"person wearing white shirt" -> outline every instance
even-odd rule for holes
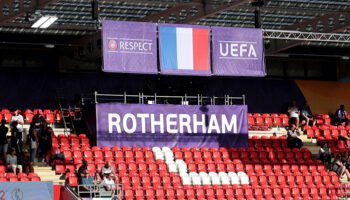
[[[24,121],[23,117],[20,113],[19,115],[19,111],[18,109],[14,111],[14,115],[12,116],[10,124],[14,122],[17,122],[17,126],[16,126],[18,130],[18,134],[16,135],[19,141],[18,146],[19,144],[19,150],[22,151],[23,142],[22,141],[22,136]]]
[[[296,101],[292,101],[291,107],[288,108],[289,118],[290,116],[289,124],[295,124],[297,129],[299,126],[299,118],[300,112],[296,105]]]
[[[102,184],[105,188],[108,191],[112,191],[112,196],[116,195],[115,194],[115,190],[117,189],[117,186],[113,176],[113,174],[105,174]]]

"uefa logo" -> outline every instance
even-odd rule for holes
[[[110,40],[108,44],[110,50],[115,50],[117,48],[117,44],[115,40]]]

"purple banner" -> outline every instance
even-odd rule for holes
[[[213,61],[213,75],[230,76],[265,76],[264,50],[263,46],[262,31],[261,29],[243,28],[213,27],[212,27]]]
[[[210,61],[210,32],[209,27],[205,26],[183,25],[163,24],[159,24],[159,45],[160,67],[162,74],[187,75],[204,76],[211,76]]]
[[[206,106],[192,105],[156,105],[104,103],[96,105],[96,114],[97,146],[147,146],[151,147],[156,146],[162,147],[165,146],[172,147],[176,146],[181,147],[200,147],[204,146],[209,147],[218,147],[222,146],[229,147],[248,147],[248,136],[247,105],[237,106],[210,105]]]
[[[105,72],[138,73],[151,74],[157,74],[157,52],[156,23],[127,22],[117,21],[110,21],[106,20],[102,22],[102,31],[103,53],[103,67]]]

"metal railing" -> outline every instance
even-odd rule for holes
[[[132,94],[127,94],[125,91],[124,94],[101,94],[97,92],[94,92],[94,103],[107,102],[117,102],[127,104],[127,103],[150,104],[171,104],[194,105],[234,105],[241,104],[245,105],[246,103],[245,99],[245,95],[234,97],[227,95],[222,96],[224,97],[212,96],[204,96],[200,94],[196,96],[187,96],[186,94],[183,96],[179,96],[157,95],[156,93],[152,95],[146,95],[142,93],[136,94],[138,95]],[[237,103],[234,101],[241,101],[241,103]]]
[[[345,195],[344,198],[344,199],[348,199],[348,198],[350,194],[350,182],[342,182],[340,186],[340,193]]]
[[[78,185],[77,188],[77,193],[79,197],[96,198],[107,197],[111,197],[112,199],[119,200],[122,198],[123,194],[123,188],[122,184],[115,184],[116,187],[114,195],[112,197],[113,191],[109,190],[105,190],[105,184],[97,184],[95,185]],[[84,187],[87,187],[91,189],[89,190],[85,190]]]

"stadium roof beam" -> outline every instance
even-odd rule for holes
[[[309,32],[330,33],[334,33],[342,31],[348,29],[350,26],[350,8],[344,9],[344,13],[332,13],[317,17],[313,19],[303,21],[284,28],[288,30],[294,30],[302,32]],[[308,41],[308,40],[301,41],[283,40],[285,41],[279,40],[275,40],[271,45],[271,47],[266,51],[270,52],[275,53],[286,50],[293,47],[298,46]]]
[[[217,14],[237,7],[250,2],[253,0],[237,0],[229,2],[222,0],[206,0],[202,1],[200,0],[196,0],[196,2],[201,2],[200,4],[190,5],[184,4],[173,7],[161,12],[155,13],[138,20],[139,21],[165,22],[166,23],[193,23],[202,19],[213,16]]]
[[[18,1],[10,0],[1,0],[0,3],[0,25],[4,24],[16,18],[24,15],[28,12],[32,12],[36,9],[44,7],[48,5],[56,2],[60,0],[33,0],[29,1],[25,0],[16,0]]]

